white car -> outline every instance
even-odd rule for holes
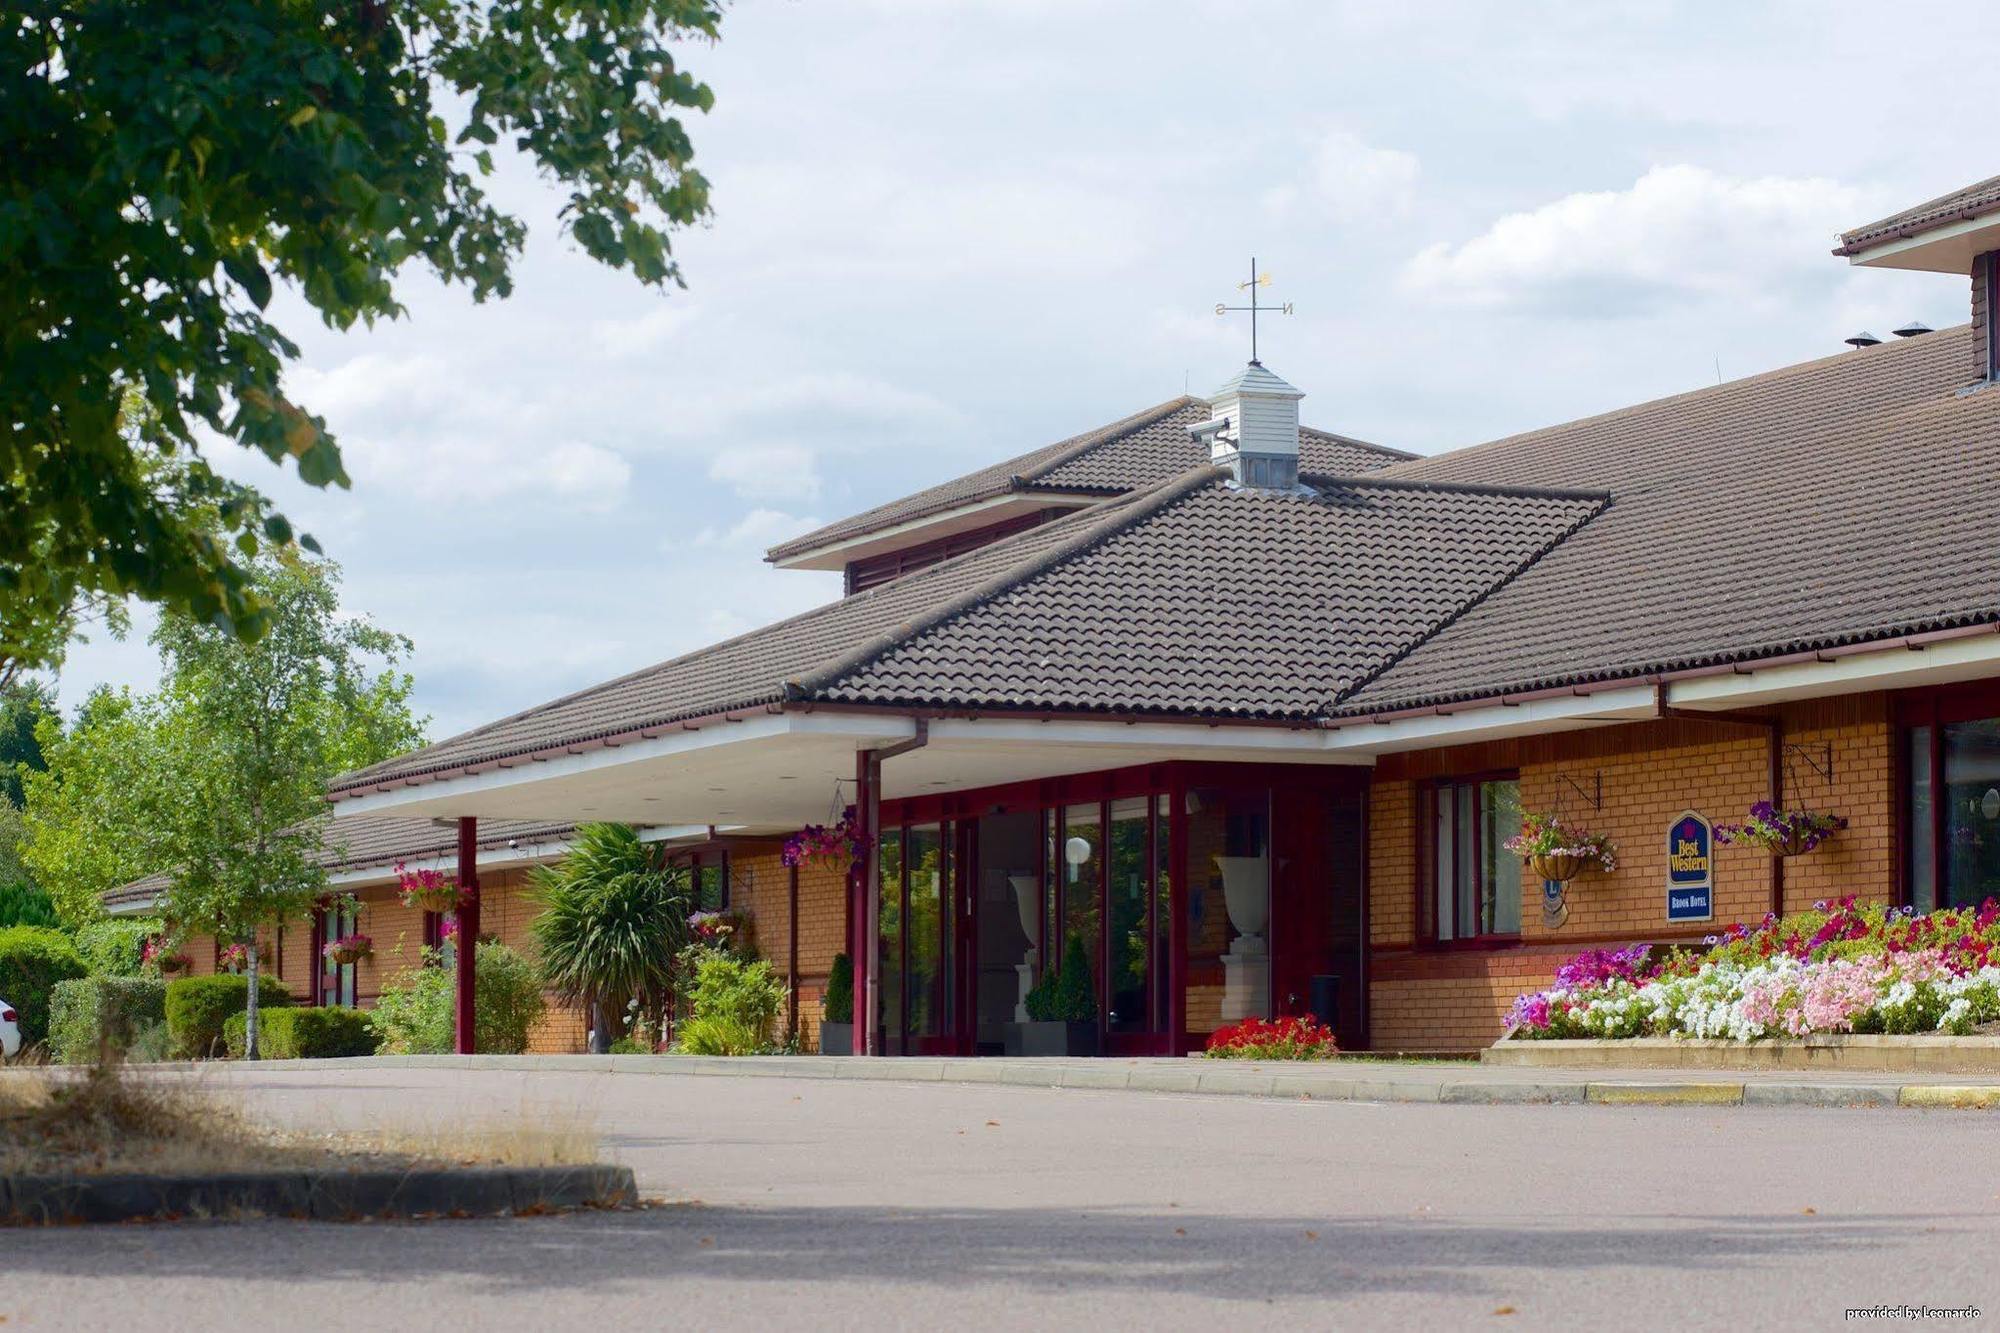
[[[21,1043],[17,1014],[14,1008],[5,1001],[0,999],[0,1058],[10,1059],[18,1053]]]

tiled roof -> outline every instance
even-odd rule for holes
[[[1327,705],[1597,512],[1603,496],[1329,478],[1300,493],[1246,492],[1225,487],[1217,470],[1201,466],[1134,496],[1117,498],[702,652],[662,664],[341,778],[339,792],[672,723],[685,718],[788,701],[920,703],[939,706],[1180,712],[1208,716],[1298,717]]]
[[[1585,522],[1605,504],[1602,496],[1328,478],[1307,494],[1241,490],[1207,480],[1087,549],[948,617],[817,687],[814,698],[853,703],[1302,719],[1316,715]]]
[[[393,867],[397,862],[439,856],[457,849],[456,828],[443,826],[430,819],[381,815],[346,815],[331,820],[318,860],[330,873],[370,867]],[[575,827],[570,823],[493,819],[481,819],[478,828],[478,847],[491,850],[514,840],[529,844],[567,837]],[[169,875],[154,874],[107,892],[102,898],[107,907],[149,902],[168,887]]]
[[[1981,215],[2000,207],[2000,176],[1995,176],[1844,233],[1834,254],[1844,256],[1855,254],[1883,241],[1915,235],[1956,221]]]
[[[1603,488],[1616,497],[1604,515],[1345,703],[1346,711],[1382,710],[1704,666],[2000,620],[2000,391],[1959,394],[1971,357],[1969,328],[1961,327],[1858,351],[1394,467],[1381,477]]]
[[[1207,453],[1186,434],[1189,427],[1206,420],[1208,408],[1201,399],[1183,397],[1162,403],[1126,418],[887,503],[770,548],[765,558],[778,562],[839,542],[967,505],[1013,493],[1053,492],[1114,495],[1150,486],[1207,461]],[[1373,470],[1415,455],[1308,428],[1301,428],[1302,465],[1312,470],[1350,474]]]

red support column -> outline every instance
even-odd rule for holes
[[[856,1039],[852,1047],[855,1055],[879,1055],[879,979],[877,975],[879,928],[880,829],[879,790],[880,760],[872,750],[857,753],[856,818],[863,840],[862,872],[855,890],[856,941],[854,954]]]
[[[477,817],[463,816],[458,821],[458,861],[457,878],[462,898],[456,914],[455,1025],[457,1054],[475,1054],[475,959],[480,927],[479,887],[476,868],[477,834]]]

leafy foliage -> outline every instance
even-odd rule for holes
[[[223,974],[180,978],[165,983],[165,1016],[174,1051],[183,1058],[206,1058],[224,1051],[224,1026],[231,1015],[244,1013],[248,1006],[249,978],[239,975]],[[260,1008],[288,1007],[295,1003],[292,993],[281,983],[266,975],[258,977],[258,1001]]]
[[[409,969],[383,986],[371,1016],[384,1054],[446,1054],[454,1049],[454,979],[437,951],[426,951],[426,964]],[[526,1050],[531,1030],[547,1007],[534,966],[518,952],[499,943],[481,942],[475,956],[475,1048],[481,1053],[519,1054]]]
[[[43,769],[47,766],[35,733],[38,725],[45,717],[60,718],[53,693],[42,681],[6,681],[4,668],[0,668],[0,801],[18,808],[25,802],[20,769]],[[0,882],[8,878],[5,866],[0,864]]]
[[[16,426],[0,439],[0,604],[40,608],[39,622],[91,590],[156,600],[222,632],[256,638],[271,622],[242,558],[294,541],[292,526],[264,497],[203,459],[206,432],[285,463],[312,487],[349,482],[327,423],[287,397],[279,378],[298,349],[268,315],[280,284],[336,330],[401,314],[395,281],[413,260],[480,299],[506,295],[527,228],[488,199],[480,184],[502,139],[568,190],[561,224],[588,255],[656,286],[680,280],[667,233],[707,215],[709,194],[678,112],[710,108],[712,93],[680,68],[671,44],[717,34],[718,0],[425,0],[274,4],[264,0],[17,0],[0,11],[0,163],[0,350]],[[136,437],[121,432],[121,386],[145,401]],[[30,638],[4,620],[0,657]],[[162,485],[159,464],[179,464]]]
[[[1096,1019],[1097,1009],[1093,972],[1083,934],[1073,931],[1067,937],[1061,969],[1054,971],[1046,970],[1025,998],[1024,1003],[1031,1021],[1082,1023]]]
[[[658,1012],[671,990],[676,955],[688,940],[692,900],[687,871],[669,866],[625,824],[597,823],[578,827],[569,854],[556,866],[537,866],[530,875],[531,895],[541,909],[533,923],[542,979],[557,995],[590,1004],[600,1017],[619,1012],[634,998],[649,1012]]]
[[[12,926],[32,926],[48,928],[59,928],[61,923],[52,900],[46,892],[21,879],[10,882],[0,882],[0,928]]]
[[[323,793],[333,774],[403,752],[421,740],[422,726],[409,712],[410,676],[396,668],[410,645],[399,636],[340,615],[337,567],[321,561],[265,559],[256,564],[256,583],[271,612],[269,630],[256,645],[169,613],[154,634],[165,676],[156,695],[97,692],[66,733],[42,723],[48,770],[27,774],[29,836],[23,855],[65,919],[78,924],[98,917],[102,892],[152,872],[168,874],[164,914],[182,930],[212,930],[225,940],[247,939],[254,925],[298,916],[325,885],[317,861],[327,817]]]
[[[94,976],[138,977],[144,969],[144,945],[162,933],[162,923],[154,918],[127,918],[102,919],[80,927],[74,934],[76,946]]]
[[[139,1034],[165,1021],[166,984],[157,978],[125,977],[95,975],[58,983],[51,994],[50,1045],[55,1059],[66,1064],[88,1064],[98,1057],[101,1044],[119,1052],[129,1051]]]
[[[340,1007],[297,1007],[275,1009],[262,1018],[259,1045],[260,1057],[271,1059],[341,1058],[374,1055],[378,1040],[368,1013],[356,1009]],[[247,1014],[233,1014],[224,1024],[225,1043],[231,1058],[242,1058],[246,1047]]]
[[[832,962],[822,1002],[824,1022],[851,1023],[853,1019],[853,962],[847,953],[843,952],[835,955]]]
[[[16,1008],[23,1046],[42,1042],[48,1037],[51,994],[60,982],[86,976],[87,967],[68,936],[59,930],[32,926],[14,926],[0,930],[0,998]]]
[[[685,1054],[735,1056],[758,1054],[770,1049],[772,1028],[785,999],[785,987],[767,961],[750,960],[725,950],[708,950],[695,962],[689,993],[692,1014],[679,1028],[676,1045]]]

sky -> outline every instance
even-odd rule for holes
[[[1852,269],[1828,254],[1838,232],[2000,171],[1975,145],[1991,97],[1964,53],[1995,49],[2000,16],[1990,5],[1878,4],[1288,4],[1209,0],[737,0],[716,43],[682,53],[717,101],[689,126],[713,193],[713,221],[675,239],[687,289],[661,292],[591,263],[557,228],[558,188],[504,156],[491,192],[532,226],[511,299],[479,305],[411,268],[402,287],[406,319],[339,335],[292,297],[273,304],[303,353],[286,381],[293,398],[326,417],[346,454],[353,490],[321,493],[228,445],[220,461],[268,492],[344,566],[344,608],[412,638],[417,704],[439,738],[837,597],[838,575],[770,568],[765,547],[830,520],[1226,379],[1248,355],[1242,320],[1213,315],[1255,258],[1295,314],[1265,323],[1263,361],[1305,392],[1306,424],[1432,453],[1838,352],[1850,332],[1966,320],[1964,279]],[[78,646],[59,684],[68,705],[102,682],[150,687],[157,673],[143,615],[131,639]]]

